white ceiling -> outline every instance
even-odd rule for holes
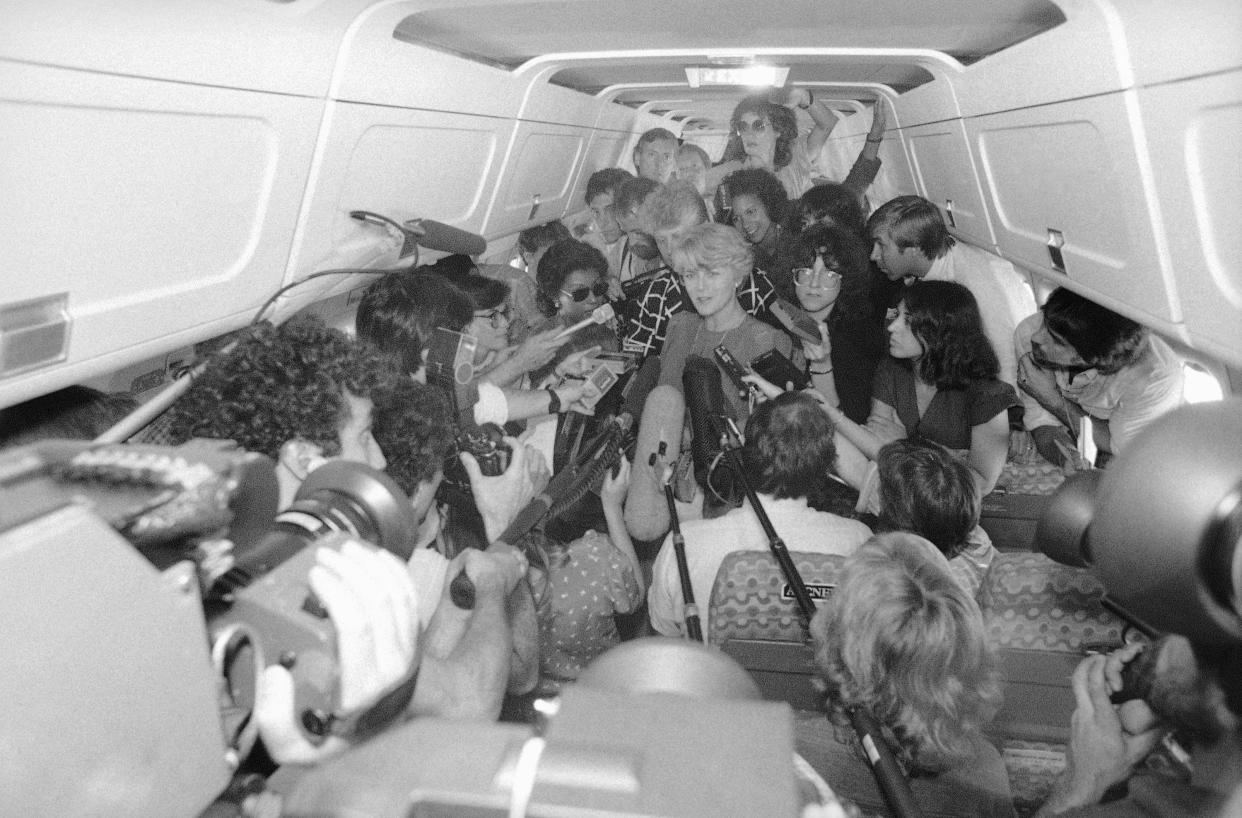
[[[1051,0],[704,0],[468,0],[406,17],[395,33],[398,38],[445,49],[501,67],[516,69],[535,60],[553,82],[593,94],[607,88],[617,101],[636,107],[651,100],[691,100],[690,104],[664,107],[693,109],[701,119],[729,110],[742,89],[689,89],[683,66],[716,61],[727,53],[731,63],[750,59],[790,66],[788,84],[828,85],[845,98],[874,99],[877,84],[899,94],[933,78],[928,70],[948,60],[969,64],[1064,22],[1064,15]]]

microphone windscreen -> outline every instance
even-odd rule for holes
[[[695,466],[695,472],[701,485],[705,485],[706,476],[716,454],[720,449],[720,417],[733,415],[724,396],[721,371],[716,363],[701,356],[693,355],[687,358],[683,374],[684,400],[689,413],[692,435],[691,451]]]
[[[671,385],[660,385],[651,389],[642,411],[637,440],[630,488],[625,507],[625,524],[632,536],[642,540],[654,540],[663,536],[669,529],[668,509],[660,479],[663,475],[651,465],[652,454],[657,454],[661,441],[666,445],[661,469],[674,463],[679,455],[685,411],[685,404],[681,392]]]
[[[419,245],[430,250],[441,251],[452,254],[462,254],[471,256],[480,255],[486,251],[487,241],[482,236],[429,219],[418,219],[413,224],[425,231],[425,235],[418,239]]]
[[[651,355],[646,357],[624,386],[622,390],[622,401],[620,414],[628,414],[635,418],[642,417],[647,400],[657,386],[661,372],[661,362],[659,356]]]

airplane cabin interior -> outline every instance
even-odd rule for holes
[[[1005,697],[985,733],[1005,763],[1015,815],[1035,815],[1064,767],[1076,702],[1070,679],[1083,657],[1167,630],[1216,644],[1242,644],[1242,271],[1242,7],[1233,0],[868,0],[216,0],[212,2],[9,0],[0,11],[0,240],[0,410],[79,384],[132,397],[140,408],[102,441],[120,445],[164,412],[215,350],[260,317],[277,325],[307,313],[352,335],[358,303],[379,274],[466,252],[482,270],[522,268],[521,231],[559,218],[576,239],[602,241],[585,197],[593,173],[611,167],[633,172],[641,134],[661,127],[720,163],[734,140],[733,109],[744,96],[806,90],[837,119],[815,159],[818,179],[845,179],[883,111],[878,173],[865,191],[866,213],[901,195],[931,201],[955,241],[1009,263],[1039,305],[1059,287],[1139,324],[1179,356],[1185,404],[1087,483],[1044,461],[1013,455],[981,503],[981,525],[998,551],[976,596]],[[240,613],[205,622],[192,566],[153,564],[104,513],[137,500],[50,488],[58,477],[0,450],[0,596],[10,650],[0,689],[15,714],[0,731],[0,814],[222,817],[262,788],[222,729],[219,630],[245,619]],[[282,796],[278,815],[808,815],[788,755],[797,721],[823,717],[804,626],[779,559],[726,558],[711,598],[698,600],[719,665],[670,648],[634,659],[647,671],[707,661],[687,675],[706,686],[753,685],[760,697],[643,698],[647,682],[618,660],[560,698],[560,714],[539,716],[542,761],[530,743],[531,726],[412,719],[311,770]],[[830,595],[842,575],[842,559],[792,554],[812,593]],[[806,106],[790,107],[801,134],[817,126]],[[1239,794],[1219,814],[1242,815]]]

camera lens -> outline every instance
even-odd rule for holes
[[[263,576],[320,538],[335,532],[343,532],[391,552],[404,561],[410,557],[418,525],[409,499],[387,475],[364,464],[333,460],[311,473],[303,483],[290,507],[276,516],[269,532],[254,544],[236,543],[234,567],[215,583],[210,595],[219,597],[246,585]]]

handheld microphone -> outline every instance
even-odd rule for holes
[[[604,325],[615,316],[615,312],[611,304],[605,303],[593,310],[591,314],[573,325],[561,331],[553,340],[559,340],[568,336],[581,329],[594,324]]]

